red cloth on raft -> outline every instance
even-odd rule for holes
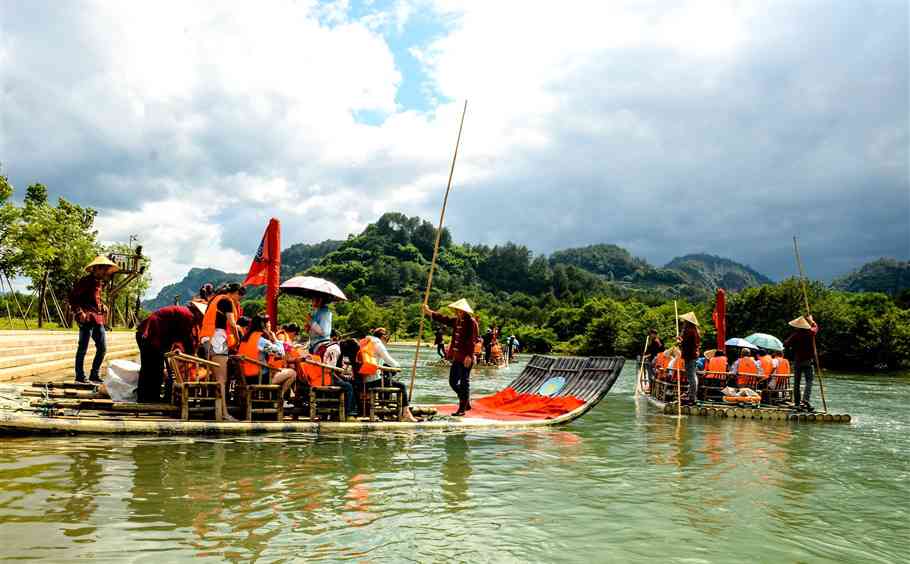
[[[572,411],[587,403],[573,396],[559,397],[551,397],[527,393],[518,393],[510,387],[502,390],[493,395],[471,400],[472,408],[465,416],[472,418],[480,418],[498,420],[522,420],[551,419]],[[449,415],[458,409],[456,405],[441,405],[436,407],[441,415]]]

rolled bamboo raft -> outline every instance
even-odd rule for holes
[[[75,397],[65,394],[50,399],[21,393],[16,402],[6,402],[0,409],[0,434],[72,434],[197,435],[244,435],[262,433],[316,432],[354,432],[393,430],[464,430],[486,428],[520,428],[566,424],[582,416],[600,402],[613,386],[623,367],[624,359],[617,357],[560,357],[534,356],[510,385],[496,394],[482,398],[471,398],[474,408],[464,417],[448,417],[456,405],[413,405],[413,413],[432,418],[414,423],[393,421],[367,421],[363,420],[340,422],[300,420],[219,422],[200,420],[182,420],[164,416],[176,409],[170,404],[151,404],[120,403],[99,397]],[[560,412],[524,410],[535,402],[542,405],[571,406],[570,410]]]

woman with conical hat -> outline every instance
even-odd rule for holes
[[[479,328],[472,309],[466,299],[462,298],[446,306],[456,312],[456,317],[450,317],[432,310],[424,304],[424,312],[437,322],[453,328],[453,334],[446,353],[446,357],[452,364],[450,370],[450,386],[459,398],[459,408],[452,416],[463,416],[466,411],[471,409],[470,401],[470,373],[473,366],[475,345],[479,340]]]
[[[678,339],[681,351],[681,357],[685,363],[685,370],[689,389],[688,396],[688,403],[693,404],[697,401],[698,391],[697,361],[700,354],[700,334],[698,330],[698,322],[693,310],[679,316],[679,320],[683,322],[682,332]]]
[[[102,291],[104,282],[119,270],[118,266],[107,257],[99,255],[85,267],[87,274],[75,284],[68,297],[69,304],[79,328],[79,338],[75,361],[75,378],[77,382],[85,382],[84,362],[90,337],[95,344],[95,353],[89,378],[93,382],[100,382],[99,371],[106,353],[105,317],[107,312],[102,300]]]
[[[789,322],[790,326],[794,327],[795,331],[785,340],[784,346],[793,349],[795,367],[794,372],[794,403],[797,408],[812,410],[811,404],[809,403],[814,376],[814,345],[815,337],[819,329],[811,315],[807,317],[801,316]],[[801,381],[804,377],[806,383],[804,396],[801,397]]]

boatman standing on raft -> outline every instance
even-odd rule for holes
[[[95,352],[89,378],[94,383],[100,382],[99,371],[106,353],[105,317],[107,309],[102,300],[102,290],[104,283],[120,269],[114,262],[104,256],[98,256],[84,269],[89,273],[78,281],[71,291],[68,298],[75,320],[79,327],[79,337],[75,361],[76,382],[85,383],[84,362],[90,338],[95,342]]]
[[[689,389],[688,396],[688,403],[693,406],[697,400],[698,392],[697,360],[700,355],[700,335],[698,329],[698,322],[694,312],[691,311],[679,316],[679,320],[683,321],[682,333],[678,338],[681,351],[681,356],[685,363],[685,371]]]
[[[808,317],[801,316],[789,322],[790,326],[794,327],[795,331],[785,340],[784,345],[793,350],[795,364],[794,379],[794,404],[797,409],[812,411],[813,409],[809,402],[814,378],[814,371],[815,337],[820,329],[810,314]],[[804,395],[801,399],[801,378],[805,378],[806,386]]]
[[[445,307],[456,310],[456,317],[449,317],[432,310],[424,304],[424,312],[437,322],[453,328],[453,334],[445,357],[452,362],[450,370],[450,386],[459,398],[459,408],[452,416],[463,416],[467,410],[471,410],[470,399],[470,373],[473,365],[475,345],[479,340],[479,329],[477,321],[473,316],[473,311],[467,301],[463,298]]]

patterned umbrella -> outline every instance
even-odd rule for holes
[[[347,301],[345,294],[333,283],[321,278],[306,276],[298,276],[290,279],[281,284],[280,288],[283,293],[296,296],[305,297],[321,297],[329,299],[331,301]]]
[[[755,333],[746,337],[745,340],[752,344],[765,350],[782,351],[784,348],[782,342],[777,338],[771,335],[762,333]]]

